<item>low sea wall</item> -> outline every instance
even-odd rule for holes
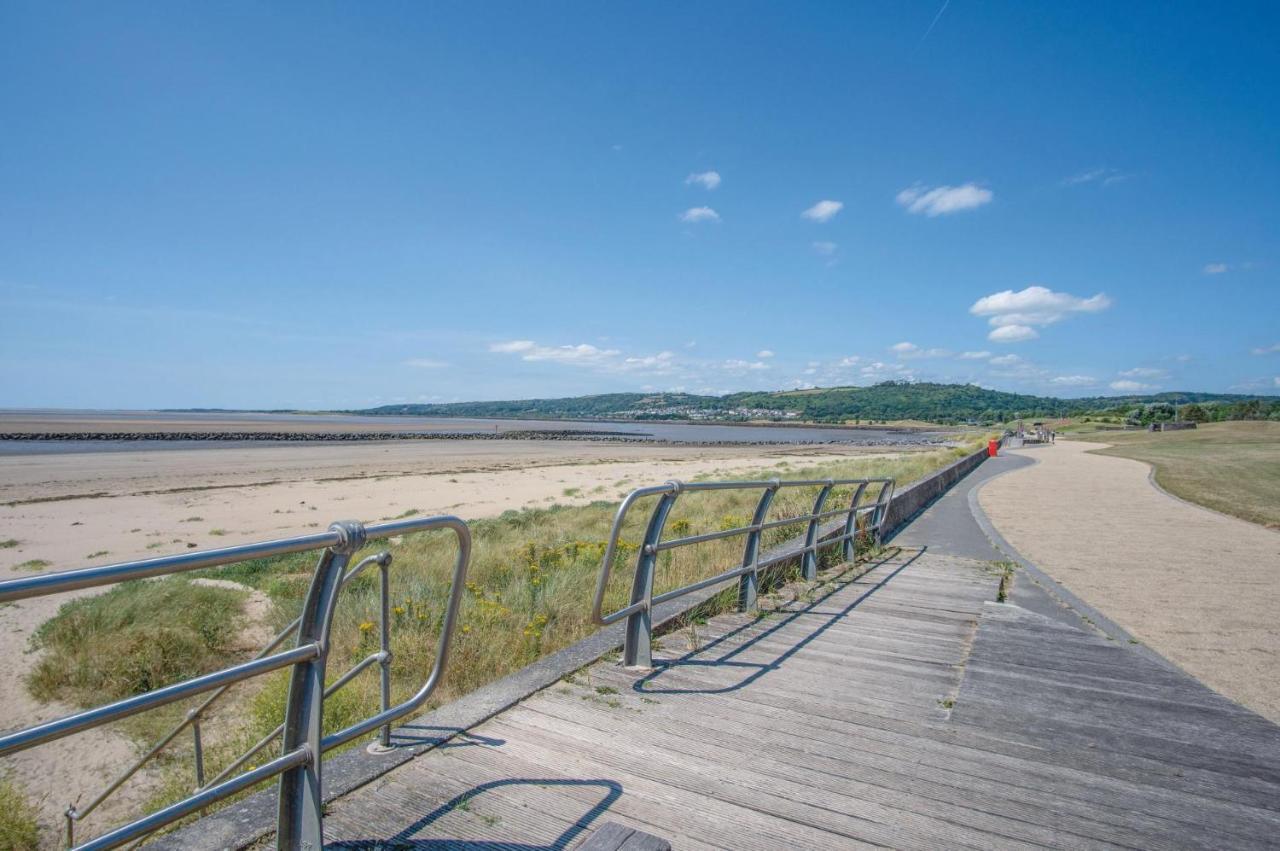
[[[983,448],[960,459],[928,476],[905,487],[896,493],[886,515],[881,537],[887,538],[897,531],[951,487],[983,462],[987,456],[987,449]]]

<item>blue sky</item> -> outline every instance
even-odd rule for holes
[[[969,381],[1000,389],[1068,396],[1166,389],[1280,393],[1280,8],[1276,4],[950,3],[318,3],[7,3],[0,20],[0,406],[121,407],[177,406],[336,407],[658,389],[704,392],[870,383],[888,378]]]

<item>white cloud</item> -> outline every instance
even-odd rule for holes
[[[1264,355],[1276,353],[1280,353],[1280,342],[1267,346],[1256,347],[1251,349],[1251,353],[1254,355]]]
[[[626,355],[618,349],[607,349],[588,344],[553,346],[544,345],[528,340],[514,340],[490,344],[489,350],[494,353],[515,355],[525,362],[548,362],[590,369],[599,372],[645,374],[668,376],[678,373],[687,374],[689,364],[677,357],[674,352],[665,350],[651,355]]]
[[[662,351],[655,355],[638,357],[628,357],[623,360],[620,368],[625,371],[636,370],[652,371],[660,373],[667,372],[672,367],[675,356],[672,351]]]
[[[1130,175],[1125,174],[1114,168],[1106,167],[1099,167],[1080,172],[1063,180],[1061,185],[1070,186],[1098,182],[1105,186],[1128,179]]]
[[[831,256],[835,254],[838,249],[837,243],[829,241],[816,241],[811,244],[815,252],[823,256]]]
[[[427,369],[436,369],[448,367],[448,363],[443,361],[426,358],[414,358],[403,361],[403,365],[416,368]]]
[[[1154,368],[1138,367],[1118,372],[1118,376],[1129,378],[1155,378],[1162,379],[1168,377],[1168,372],[1162,369]]]
[[[762,359],[774,358],[775,354],[772,350],[764,349],[756,352],[756,357]]]
[[[859,356],[853,355],[855,356],[847,356],[836,363],[837,367],[844,368],[854,367],[862,362],[862,358]]]
[[[827,222],[840,212],[844,205],[841,201],[827,200],[821,200],[801,213],[802,217],[818,222],[823,223]]]
[[[498,353],[520,354],[522,361],[550,361],[575,364],[596,365],[616,358],[622,353],[614,349],[602,349],[589,344],[554,346],[543,346],[527,340],[517,340],[490,345],[490,351]]]
[[[730,359],[725,361],[720,365],[722,369],[732,372],[760,371],[770,369],[769,364],[759,361],[751,362],[740,359]]]
[[[991,191],[970,182],[957,187],[941,186],[930,188],[918,184],[902,191],[896,196],[896,202],[910,213],[923,214],[933,217],[979,207],[991,202],[994,196]]]
[[[861,368],[859,372],[864,379],[874,381],[890,379],[913,379],[915,374],[914,370],[900,363],[888,363],[876,361]]]
[[[992,330],[988,335],[988,339],[994,342],[1019,342],[1039,338],[1039,333],[1032,328],[1022,325],[1005,325]]]
[[[689,223],[710,222],[718,222],[721,220],[719,214],[712,208],[705,206],[690,208],[682,213],[679,217],[681,221]]]
[[[1075,387],[1090,386],[1096,384],[1097,380],[1091,376],[1081,375],[1065,375],[1054,377],[1050,379],[1050,384],[1061,386]]]
[[[984,350],[979,351],[966,351],[961,353],[958,357],[963,360],[978,360],[990,358],[992,356],[991,352]]]
[[[685,181],[685,185],[695,184],[703,186],[708,190],[715,190],[721,182],[721,175],[716,171],[710,170],[705,172],[690,174]]]
[[[1229,271],[1229,265],[1225,263],[1209,263],[1204,266],[1202,270],[1205,275],[1215,275],[1222,274]]]
[[[1019,356],[1014,354],[1008,354],[991,358],[989,362],[993,365],[1000,366],[1009,366],[1022,363],[1023,359]]]
[[[515,340],[511,341],[491,344],[489,348],[490,352],[505,353],[515,353],[529,351],[537,346],[533,341],[523,340]]]
[[[1155,389],[1155,385],[1129,380],[1118,380],[1110,383],[1109,387],[1114,390],[1126,392],[1137,392]]]
[[[970,313],[977,316],[987,316],[989,324],[994,327],[987,339],[1000,342],[1016,342],[1039,337],[1035,328],[1053,324],[1074,315],[1099,312],[1110,307],[1111,301],[1105,294],[1099,293],[1089,298],[1082,298],[1066,293],[1055,292],[1043,286],[1033,285],[1021,291],[1006,290],[982,297],[971,306]]]
[[[931,358],[948,357],[952,354],[949,350],[941,348],[922,348],[911,342],[900,342],[889,348],[901,358]]]

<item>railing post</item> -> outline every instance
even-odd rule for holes
[[[277,843],[278,848],[319,850],[323,848],[321,784],[324,689],[330,627],[343,576],[351,557],[364,543],[365,533],[362,525],[352,520],[331,524],[330,530],[339,534],[340,542],[322,552],[302,610],[297,638],[298,646],[314,643],[320,648],[316,657],[293,667],[287,702],[283,736],[283,754],[302,748],[308,751],[308,761],[287,770],[281,775],[278,804]]]
[[[379,559],[381,608],[380,615],[380,712],[386,712],[391,706],[391,659],[390,636],[390,603],[389,570],[392,558],[390,553],[383,553]],[[378,746],[384,750],[391,749],[391,726],[389,722],[380,729]]]
[[[874,537],[875,546],[882,544],[883,526],[893,494],[894,480],[889,480],[882,483],[881,490],[877,497],[876,509],[873,514],[875,532]]]
[[[196,780],[196,789],[197,791],[203,788],[205,784],[205,774],[200,719],[197,717],[191,723],[193,738],[194,764]]]
[[[652,635],[651,601],[653,594],[654,574],[658,553],[657,546],[660,541],[667,517],[679,493],[679,486],[676,482],[676,489],[661,496],[651,515],[640,549],[631,597],[631,604],[644,603],[642,608],[628,616],[625,631],[623,663],[626,667],[652,668]]]
[[[830,481],[820,490],[813,507],[812,516],[808,525],[805,541],[805,550],[802,557],[803,578],[807,581],[816,580],[818,563],[816,543],[820,524],[819,515],[822,511],[826,501],[835,483]]]
[[[740,611],[750,611],[756,609],[758,593],[758,570],[759,548],[762,532],[758,527],[765,522],[773,499],[780,484],[775,478],[768,488],[764,490],[758,503],[752,521],[753,530],[748,534],[742,564],[743,568],[752,567],[750,571],[742,575],[739,580],[738,607]]]
[[[862,499],[862,492],[867,489],[867,482],[859,482],[857,488],[853,493],[853,498],[849,500],[849,515],[844,522],[844,561],[853,561],[858,554],[858,504]]]

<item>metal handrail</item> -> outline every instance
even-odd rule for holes
[[[192,696],[214,692],[82,810],[67,810],[67,846],[74,843],[74,822],[86,816],[188,727],[194,732],[196,788],[191,796],[79,846],[82,850],[112,848],[143,837],[172,822],[270,778],[281,776],[277,841],[280,847],[321,847],[320,754],[381,727],[380,746],[390,747],[390,724],[421,706],[436,688],[446,668],[469,563],[471,540],[467,524],[449,515],[388,522],[366,526],[352,520],[335,523],[325,532],[272,541],[0,581],[0,603],[311,550],[323,549],[300,615],[252,659],[214,672],[0,736],[0,757]],[[389,569],[393,559],[387,551],[367,557],[348,571],[349,560],[367,541],[438,529],[450,529],[457,537],[458,548],[433,668],[416,694],[394,707],[390,706]],[[206,784],[199,726],[203,713],[235,683],[282,668],[293,668],[283,724]],[[380,650],[363,659],[328,686],[324,685],[330,632],[339,592],[363,570],[374,562],[380,567]],[[377,662],[381,671],[380,712],[327,737],[321,735],[323,700]],[[283,733],[284,743],[281,756],[231,779],[225,779]],[[272,652],[296,633],[296,646],[288,651]]]
[[[200,704],[187,712],[182,720],[123,771],[101,792],[82,808],[72,804],[64,813],[69,847],[72,843],[75,823],[86,818],[102,804],[130,778],[161,753],[185,729],[192,728],[195,780],[195,791],[200,791],[221,781],[247,762],[283,731],[282,723],[271,734],[238,758],[207,783],[204,774],[203,745],[200,722],[210,707],[232,688],[229,683],[218,688]],[[385,570],[391,559],[390,553],[384,552],[366,557],[343,576],[342,583],[343,588],[370,564],[377,563]],[[370,665],[381,654],[374,654],[353,667],[325,690],[327,698]],[[301,621],[299,616],[276,635],[253,659],[263,658],[295,632]],[[384,667],[383,680],[389,679],[389,670]],[[390,725],[386,725],[384,736],[389,738]],[[389,651],[384,640],[382,652]]]
[[[755,609],[760,570],[801,555],[804,579],[816,579],[818,550],[841,543],[845,560],[854,558],[854,539],[860,534],[872,534],[877,543],[896,486],[893,478],[828,479],[783,481],[776,479],[755,481],[693,482],[670,481],[665,484],[638,488],[626,495],[617,512],[603,558],[591,614],[595,622],[605,626],[626,618],[623,659],[625,666],[652,667],[652,630],[651,613],[654,606],[734,578],[739,578],[739,609]],[[750,525],[662,541],[666,520],[679,496],[692,491],[762,490]],[[681,547],[743,535],[747,536],[741,565],[682,587],[655,596],[653,592],[657,554]],[[604,599],[615,560],[620,553],[621,534],[628,514],[637,500],[655,496],[659,497],[649,517],[644,538],[638,550],[630,604],[608,614],[602,613]],[[759,550],[762,531],[807,521],[804,545],[797,550],[761,560]],[[821,488],[810,513],[771,520],[768,516],[775,494],[783,488],[817,487]],[[834,487],[856,486],[848,507],[824,511],[825,503]],[[822,520],[840,515],[846,516],[842,534],[818,541]],[[880,485],[873,502],[860,504],[867,487]],[[860,516],[872,514],[869,521],[859,523]]]

